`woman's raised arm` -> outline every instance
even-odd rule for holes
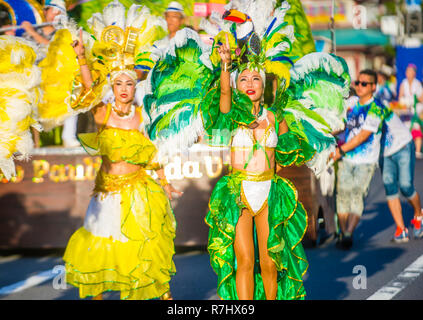
[[[222,44],[218,49],[221,59],[221,89],[220,106],[220,110],[222,113],[226,113],[230,112],[231,108],[232,98],[232,93],[231,89],[230,80],[231,55],[231,51],[228,37],[226,34],[226,44]]]
[[[77,56],[79,65],[80,65],[80,69],[82,81],[83,84],[86,89],[90,89],[92,85],[93,81],[92,75],[88,65],[87,62],[85,54],[85,48],[83,44],[83,40],[82,35],[83,32],[81,27],[79,35],[79,40],[74,41],[72,45]]]

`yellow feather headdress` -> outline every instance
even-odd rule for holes
[[[118,1],[114,0],[105,7],[102,13],[95,13],[88,21],[89,32],[83,32],[83,40],[86,51],[86,58],[94,80],[94,84],[90,90],[85,90],[79,73],[80,69],[71,43],[79,38],[79,33],[74,26],[70,24],[58,31],[49,46],[47,56],[40,64],[42,72],[42,79],[41,88],[43,92],[43,99],[39,106],[40,116],[43,127],[48,130],[60,125],[70,116],[78,113],[85,112],[102,101],[103,97],[110,89],[114,79],[118,73],[125,73],[135,80],[137,79],[136,69],[147,72],[152,68],[155,62],[151,54],[154,42],[164,37],[167,29],[164,19],[152,15],[147,7],[132,4],[127,13],[124,6]]]
[[[105,7],[102,14],[94,14],[88,22],[91,34],[89,38],[92,45],[89,49],[88,59],[93,64],[94,68],[104,73],[109,75],[114,72],[130,71],[136,69],[146,72],[150,71],[155,62],[151,55],[153,43],[166,35],[167,27],[163,18],[151,15],[150,10],[146,7],[138,5],[132,5],[128,10],[126,15],[125,8],[119,1],[115,0]]]

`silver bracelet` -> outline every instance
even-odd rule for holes
[[[230,70],[231,64],[229,63],[224,62],[222,67],[222,71],[226,72],[230,72]]]

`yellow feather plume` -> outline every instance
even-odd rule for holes
[[[223,31],[221,31],[214,39],[213,50],[210,59],[213,65],[216,66],[220,64],[220,60],[221,60],[220,56],[218,52],[219,43],[225,44],[226,42],[226,35],[228,35],[229,44],[231,49],[232,55],[232,59],[234,60],[236,56],[235,51],[237,48],[236,42],[234,36],[230,33]]]
[[[32,136],[29,132],[30,127],[38,124],[34,118],[34,110],[39,98],[39,93],[38,88],[40,73],[38,67],[34,65],[36,57],[35,51],[28,43],[20,38],[11,36],[0,36],[0,143],[0,172],[9,180],[15,173],[15,168],[14,161],[15,157],[21,159],[27,158],[33,146]]]
[[[286,83],[285,88],[288,88],[290,83],[290,73],[288,67],[283,62],[266,60],[264,64],[264,67],[266,71],[266,73],[270,73],[274,74],[280,79],[285,79]]]
[[[42,77],[41,88],[43,92],[43,97],[41,102],[38,107],[40,119],[45,130],[49,130],[57,126],[62,124],[63,120],[72,114],[72,109],[70,106],[70,98],[73,86],[73,82],[79,70],[79,66],[77,62],[76,55],[71,45],[72,41],[71,33],[65,29],[60,29],[56,34],[49,46],[48,52],[46,58],[40,62],[39,66],[42,71]]]

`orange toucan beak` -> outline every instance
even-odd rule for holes
[[[233,9],[230,10],[225,12],[222,17],[225,20],[241,24],[251,20],[251,18],[247,15],[237,10]]]

